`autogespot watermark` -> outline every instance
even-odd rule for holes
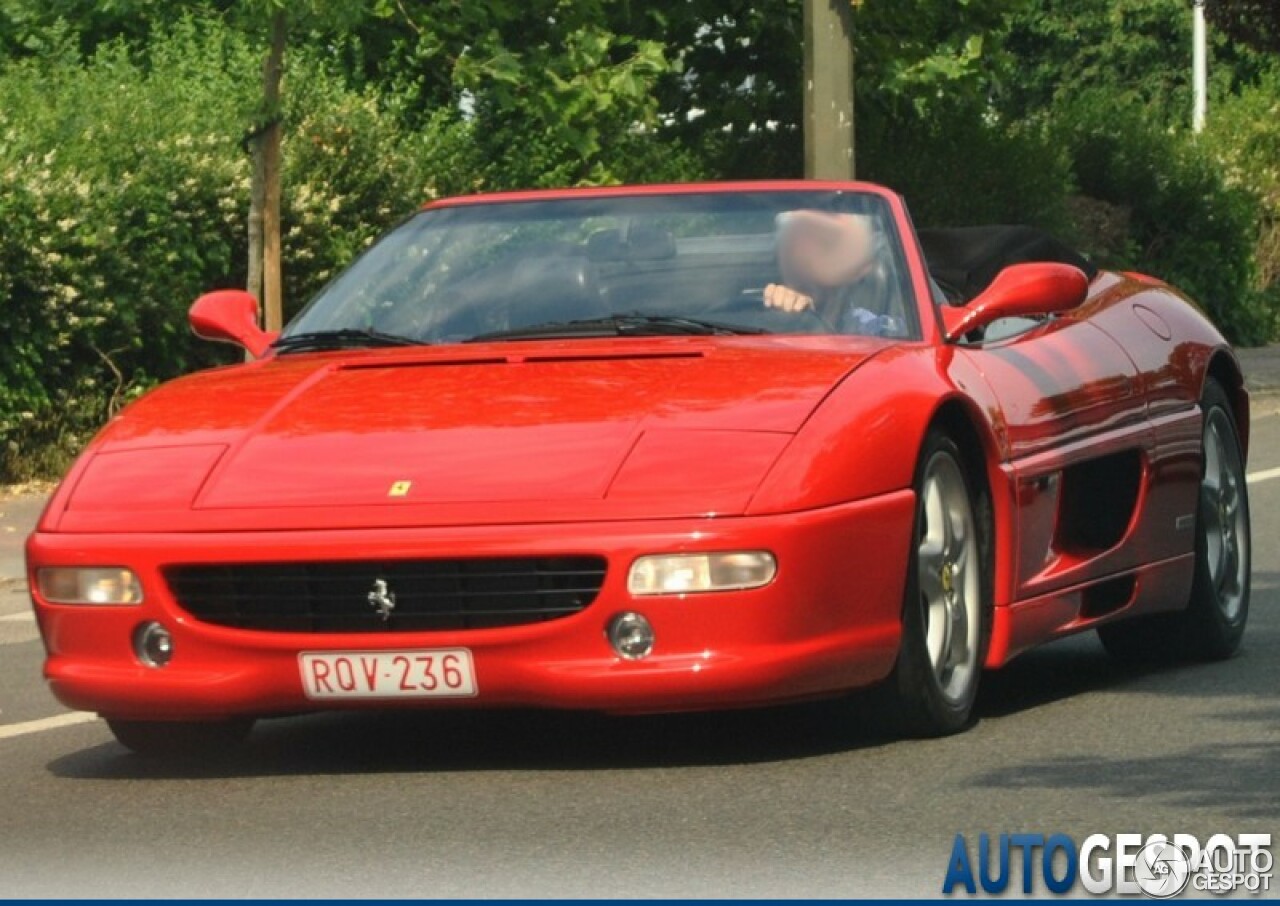
[[[1269,893],[1274,862],[1271,834],[1214,834],[1202,842],[1194,835],[1093,834],[1078,844],[1066,834],[1015,833],[993,836],[980,833],[975,848],[962,833],[955,837],[942,885],[943,895],[984,893],[997,896],[1010,889],[1026,894],[1043,892],[1061,895],[1081,890],[1094,895],[1143,895],[1164,900],[1186,892],[1197,897],[1244,892],[1257,895]]]

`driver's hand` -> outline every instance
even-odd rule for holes
[[[763,293],[764,302],[765,306],[790,313],[797,313],[813,308],[813,299],[809,296],[780,284],[771,283],[766,286]]]

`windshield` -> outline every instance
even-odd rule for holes
[[[290,323],[281,340],[303,346],[311,335],[343,332],[429,343],[675,333],[857,334],[907,339],[919,336],[899,237],[885,199],[869,193],[791,191],[578,198],[469,204],[422,211],[384,237],[327,287]]]

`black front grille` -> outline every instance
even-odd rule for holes
[[[369,562],[287,563],[172,566],[163,571],[178,604],[200,621],[224,626],[256,630],[312,632],[407,631],[477,629],[535,623],[572,615],[586,608],[596,598],[605,577],[606,561],[600,556],[535,557]],[[395,602],[385,619],[371,599],[381,581]]]

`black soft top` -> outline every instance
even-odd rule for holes
[[[962,304],[978,296],[1006,266],[1021,263],[1044,262],[1069,264],[1082,270],[1091,282],[1099,270],[1081,254],[1044,231],[1032,227],[999,225],[956,228],[918,230],[918,236],[930,274],[951,303]]]

